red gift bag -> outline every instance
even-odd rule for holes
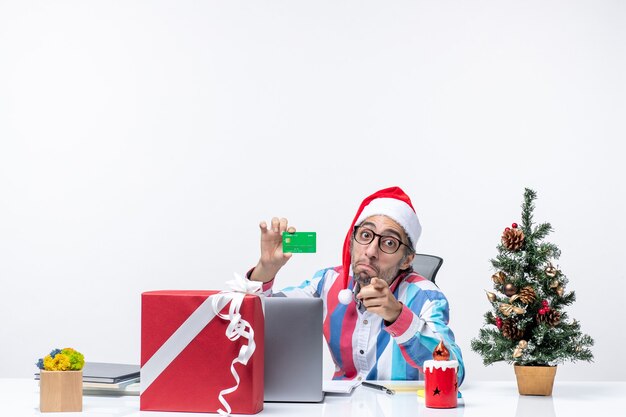
[[[153,291],[142,293],[141,332],[141,383],[140,410],[188,412],[216,412],[220,410],[240,414],[255,414],[263,409],[264,389],[264,319],[261,301],[258,296],[214,291]],[[226,334],[231,322],[215,314],[216,310],[223,314],[233,307],[233,298],[242,300],[239,312],[243,321],[233,326],[245,335],[253,335],[249,340],[244,336],[231,341]],[[246,365],[234,362],[234,370],[240,379],[238,386],[230,365],[235,359],[254,350]],[[219,305],[214,305],[216,296],[220,301]]]

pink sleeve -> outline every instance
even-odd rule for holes
[[[385,327],[385,329],[391,336],[396,337],[400,336],[406,332],[409,328],[413,320],[414,314],[408,307],[403,304],[402,310],[400,314],[396,320],[391,324]]]

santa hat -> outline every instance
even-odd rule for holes
[[[421,233],[421,226],[418,218],[410,199],[402,189],[398,187],[391,187],[377,191],[364,199],[359,208],[344,241],[342,261],[343,267],[342,275],[340,278],[343,282],[343,288],[339,293],[339,301],[343,304],[348,304],[352,299],[352,293],[348,288],[349,272],[351,264],[350,244],[355,226],[360,225],[366,218],[376,215],[384,215],[390,218],[399,224],[404,230],[409,238],[414,250]]]

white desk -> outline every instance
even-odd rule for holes
[[[461,387],[463,398],[458,409],[440,410],[426,408],[422,399],[414,393],[400,392],[393,396],[363,387],[358,387],[351,396],[326,396],[324,402],[318,404],[266,403],[263,411],[256,416],[262,417],[281,416],[314,417],[320,416],[331,417],[434,417],[508,417],[605,416],[622,415],[626,402],[626,382],[559,382],[557,378],[552,397],[539,397],[519,396],[514,382],[468,382]],[[139,411],[139,397],[106,397],[84,396],[83,413],[43,413],[50,417],[72,416],[77,417],[165,417],[188,417],[214,415],[218,414],[168,413]],[[0,379],[0,415],[8,417],[36,416],[41,415],[39,411],[39,390],[37,381],[26,379],[6,379]]]

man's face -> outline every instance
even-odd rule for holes
[[[385,280],[389,285],[401,269],[406,269],[411,263],[413,259],[413,253],[405,257],[406,249],[403,245],[397,252],[390,254],[381,251],[379,247],[379,237],[375,237],[369,244],[364,245],[355,241],[353,236],[351,244],[351,264],[355,278],[363,285],[368,285],[370,280],[375,277]],[[360,226],[366,227],[375,233],[380,235],[395,237],[405,244],[408,244],[408,240],[402,227],[393,220],[386,216],[380,215],[375,215],[367,218]]]

